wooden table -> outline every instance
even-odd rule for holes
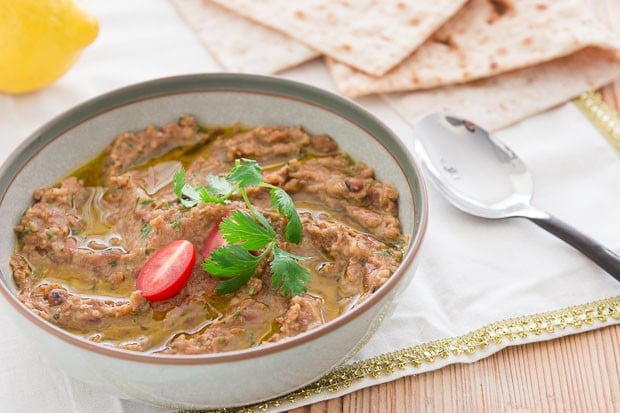
[[[508,348],[476,363],[452,365],[436,371],[408,377],[361,390],[339,398],[293,410],[290,413],[422,412],[426,411],[447,412],[568,412],[620,412],[620,324],[598,330],[544,342]],[[620,113],[620,81],[603,89],[602,96],[608,105]]]
[[[610,327],[539,343],[508,348],[476,363],[452,365],[436,371],[408,377],[361,390],[339,398],[293,410],[292,413],[417,412],[433,411],[446,412],[620,412],[620,325]],[[620,34],[617,22],[620,17],[620,0],[590,0],[590,4],[601,18]],[[620,114],[620,80],[600,91],[606,103]]]

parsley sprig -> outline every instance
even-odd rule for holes
[[[256,161],[242,158],[235,161],[235,165],[225,177],[209,175],[205,186],[195,187],[186,183],[185,170],[181,169],[174,174],[174,191],[184,207],[191,208],[201,202],[228,203],[233,195],[241,195],[249,212],[234,209],[230,215],[222,220],[219,228],[222,235],[228,244],[214,250],[202,265],[203,269],[215,277],[225,279],[217,283],[216,293],[221,294],[232,293],[247,283],[254,274],[262,261],[270,256],[271,281],[273,288],[280,288],[283,294],[291,296],[302,295],[307,289],[306,284],[310,279],[308,270],[298,263],[309,258],[294,255],[278,247],[277,233],[267,219],[250,203],[246,189],[252,187],[260,187],[269,189],[272,207],[289,220],[283,233],[288,242],[301,243],[303,229],[302,224],[291,197],[281,188],[264,182],[261,169]]]

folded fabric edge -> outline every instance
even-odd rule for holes
[[[556,310],[517,317],[495,322],[460,336],[441,339],[397,350],[374,357],[338,367],[320,379],[300,389],[283,396],[257,404],[242,407],[226,409],[227,412],[240,412],[244,413],[287,410],[345,395],[362,388],[383,383],[407,376],[438,369],[450,364],[474,362],[491,355],[509,346],[520,345],[562,337],[620,323],[620,295],[592,302]],[[200,410],[199,412],[217,412],[217,410]]]
[[[283,396],[253,405],[226,409],[227,412],[240,412],[244,413],[287,410],[342,396],[369,386],[385,383],[407,376],[439,369],[450,364],[474,362],[487,357],[509,346],[522,345],[580,333],[620,323],[620,295],[600,300],[556,310],[497,321],[460,336],[441,339],[397,350],[350,364],[344,364],[313,383]],[[589,90],[571,100],[609,141],[620,152],[620,116],[604,102],[600,93]],[[212,410],[199,410],[206,413]]]

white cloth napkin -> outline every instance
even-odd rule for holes
[[[468,216],[452,207],[430,187],[430,222],[419,272],[379,330],[351,362],[364,360],[393,351],[438,339],[458,336],[507,318],[554,310],[620,295],[620,285],[587,259],[560,241],[525,220],[488,221]],[[101,29],[99,37],[85,52],[74,68],[54,85],[38,92],[18,97],[0,96],[0,161],[4,159],[30,133],[52,117],[93,96],[134,82],[183,73],[218,71],[218,66],[167,1],[142,0],[129,2],[115,0],[103,2],[90,1],[86,4],[99,18]],[[617,210],[620,203],[620,158],[615,150],[571,103],[523,122],[497,134],[528,164],[535,182],[534,204],[557,215],[613,249],[620,250]],[[164,410],[131,401],[120,400],[68,378],[61,372],[53,370],[35,353],[10,320],[0,317],[0,366],[0,410],[7,412],[43,411],[50,412],[159,412]],[[476,352],[403,369],[376,379],[366,378],[334,393],[324,392],[281,405],[278,409],[286,409],[328,398],[405,375],[431,370],[450,363],[475,361],[503,348],[504,342]],[[408,146],[412,140],[410,127],[377,97],[359,101],[396,131]],[[334,90],[322,62],[316,61],[288,72],[284,76]],[[605,323],[595,323],[578,330],[570,328],[519,340],[516,344],[555,337],[618,322],[610,319]]]

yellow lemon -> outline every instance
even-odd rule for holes
[[[52,83],[66,72],[78,57],[81,51],[95,39],[98,33],[98,23],[96,19],[83,10],[72,0],[0,0],[0,92],[11,93],[21,93],[36,90]]]

